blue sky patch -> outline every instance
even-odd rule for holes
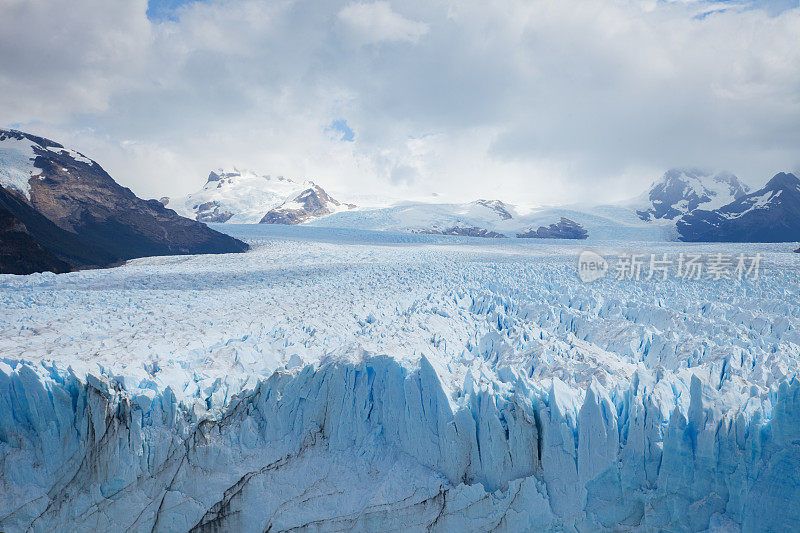
[[[177,20],[178,18],[176,11],[181,7],[188,4],[194,3],[201,0],[148,0],[147,17],[151,20],[157,22],[167,20]]]
[[[761,9],[772,16],[776,16],[788,10],[800,7],[800,0],[747,0],[743,1],[737,0],[711,0],[704,3],[710,6],[716,6],[718,9],[712,9],[697,16],[695,18],[701,19],[713,14],[725,11],[727,9],[719,9],[719,6],[728,5],[735,9]]]
[[[332,122],[325,130],[331,132],[337,132],[339,140],[349,142],[354,142],[355,134],[353,130],[350,127],[345,119],[337,119]]]

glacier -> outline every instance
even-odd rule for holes
[[[0,531],[406,531],[653,531],[787,531],[800,520],[799,260],[789,246],[600,241],[534,243],[303,227],[225,225],[225,230],[254,246],[245,254],[134,259],[116,269],[0,277]],[[583,285],[575,274],[575,259],[586,246],[609,258],[627,251],[666,253],[685,251],[763,254],[762,272],[757,280],[617,280],[613,276]]]

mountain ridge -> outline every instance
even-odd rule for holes
[[[785,242],[800,241],[800,180],[794,174],[782,172],[770,179],[764,187],[715,210],[698,210],[681,218],[676,224],[682,241],[690,242]]]
[[[727,172],[712,173],[694,168],[674,168],[669,170],[651,186],[647,193],[647,206],[637,210],[637,215],[645,221],[660,219],[676,220],[682,216],[703,207],[712,209],[726,204],[749,193],[749,187],[741,183],[734,174]]]

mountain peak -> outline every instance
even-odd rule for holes
[[[789,173],[778,173],[764,187],[715,210],[700,210],[684,217],[676,224],[682,240],[688,241],[770,242],[788,242],[800,240],[800,179]]]
[[[272,177],[271,175],[262,175],[247,169],[239,169],[235,167],[231,169],[226,169],[220,168],[209,173],[205,187],[219,188],[223,186],[236,185],[246,181],[260,182],[265,181],[269,182],[294,184],[294,181],[283,176]]]
[[[48,139],[17,130],[0,129],[0,186],[13,189],[30,201],[31,181],[34,177],[42,177],[45,170],[43,166],[45,162],[55,157],[64,158],[64,166],[76,165],[94,167],[96,163],[81,153]]]
[[[261,224],[272,224],[295,225],[300,224],[343,210],[351,209],[356,207],[348,204],[344,205],[328,195],[323,188],[307,180],[303,185],[310,185],[282,204],[268,211],[260,221]]]
[[[722,172],[715,174],[696,168],[674,168],[667,171],[652,187],[648,196],[648,207],[636,212],[642,220],[663,219],[674,219],[699,208],[708,209],[714,209],[742,197],[749,192],[748,187],[742,184],[736,176],[728,172]]]
[[[265,217],[265,213],[291,211],[298,211],[298,217],[307,221],[328,211],[333,212],[343,207],[312,180],[300,178],[296,180],[279,175],[261,174],[251,170],[236,167],[211,170],[203,188],[181,200],[170,203],[171,207],[187,217],[203,222],[224,223],[258,223]],[[303,211],[301,217],[299,211]]]
[[[509,210],[508,206],[503,202],[499,200],[492,200],[480,199],[473,202],[473,205],[478,205],[490,209],[496,213],[503,220],[508,220],[513,218],[513,217]]]
[[[800,180],[794,174],[781,172],[777,174],[769,181],[765,187],[765,189],[771,190],[786,189],[791,189],[800,190]]]

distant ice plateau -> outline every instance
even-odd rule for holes
[[[0,531],[344,531],[599,531],[789,531],[800,521],[800,297],[800,259],[788,245],[688,244],[662,242],[493,240],[319,228],[229,224],[216,226],[253,245],[245,254],[142,258],[113,269],[0,278]],[[622,253],[759,252],[764,258],[758,280],[603,280],[583,285],[574,273],[577,256],[586,246],[609,258]]]

